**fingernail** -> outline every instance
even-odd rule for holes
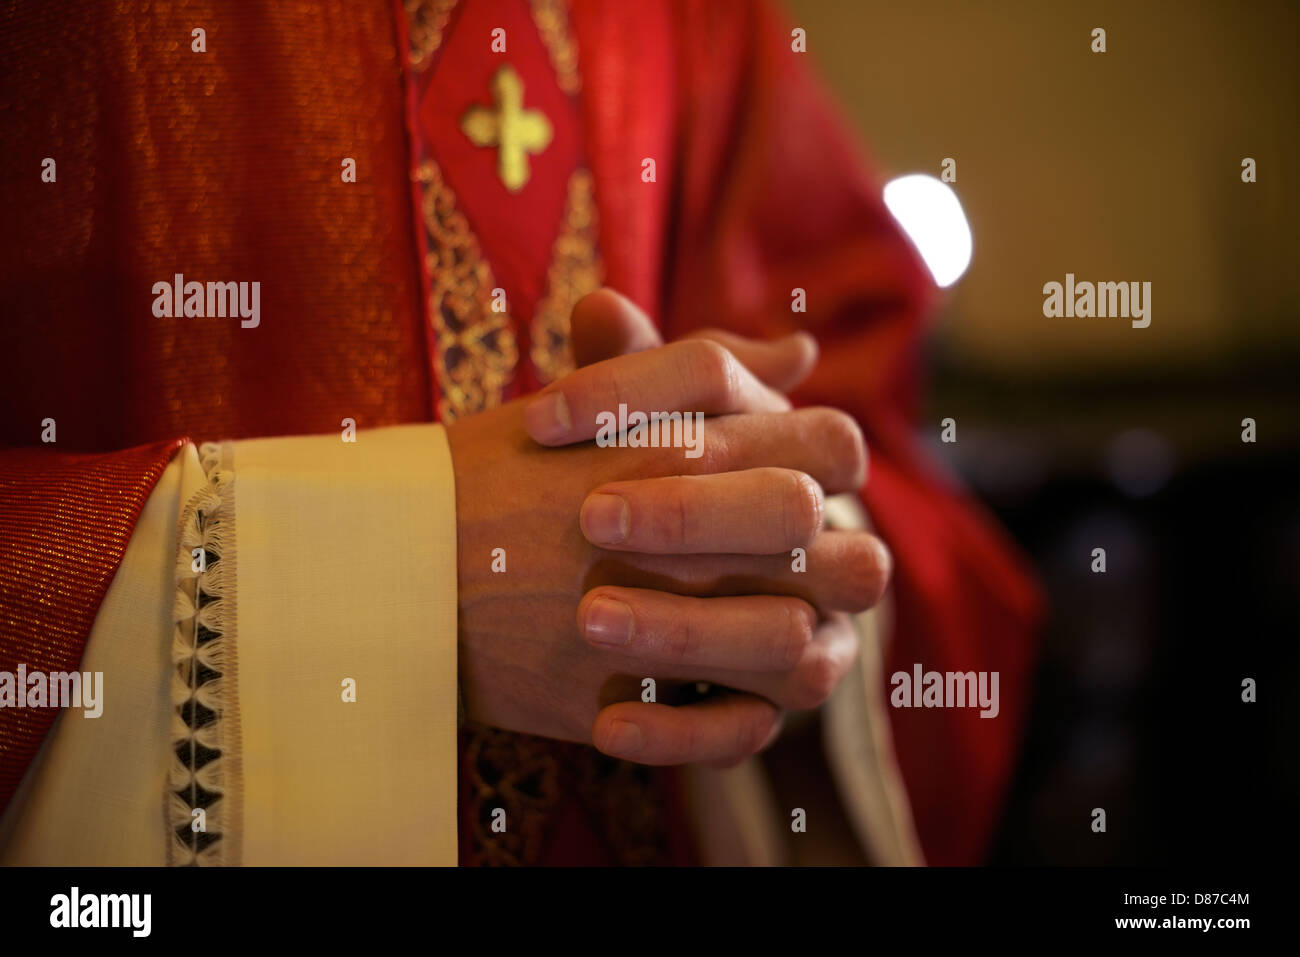
[[[632,639],[634,628],[634,617],[628,604],[609,598],[601,597],[594,600],[586,611],[585,630],[588,639],[595,643],[606,646],[619,646],[627,644]]]
[[[608,753],[627,757],[633,755],[641,749],[644,743],[644,735],[639,726],[630,722],[616,719],[610,722],[609,728],[606,736],[604,750]]]
[[[626,502],[621,496],[605,493],[589,495],[584,502],[580,512],[580,525],[587,540],[596,545],[618,544],[626,539],[630,528],[630,513]]]
[[[524,409],[524,421],[526,429],[534,440],[543,443],[565,440],[571,432],[572,423],[568,405],[563,392],[555,391],[532,402]]]

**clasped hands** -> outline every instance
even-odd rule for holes
[[[856,422],[836,409],[793,409],[783,393],[807,375],[816,359],[815,343],[803,334],[769,344],[715,331],[663,345],[649,319],[624,297],[603,289],[584,298],[573,311],[571,336],[579,368],[540,392],[454,423],[448,429],[457,498],[460,681],[468,720],[510,730],[592,744],[609,755],[646,764],[702,763],[727,767],[763,749],[778,735],[783,710],[819,707],[852,666],[859,646],[850,616],[879,601],[890,575],[890,557],[882,542],[866,532],[827,530],[823,522],[825,495],[859,490],[866,478],[866,449]],[[622,402],[631,410],[704,412],[703,455],[687,458],[682,448],[598,447],[597,414],[616,410]],[[699,681],[728,690],[688,703],[667,703]],[[656,702],[642,701],[644,678],[656,679]],[[805,571],[791,557],[795,548],[805,549]]]

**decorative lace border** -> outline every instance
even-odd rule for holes
[[[206,443],[198,450],[206,481],[185,506],[180,521],[173,620],[171,756],[165,807],[170,865],[230,865],[238,863],[240,750],[235,688],[235,588],[234,481],[230,443]]]

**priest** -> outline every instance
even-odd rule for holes
[[[916,357],[930,284],[777,14],[751,2],[610,5],[584,0],[410,0],[328,11],[289,2],[271,12],[185,4],[128,13],[76,2],[60,14],[10,9],[0,27],[11,140],[2,187],[9,216],[0,480],[0,670],[103,672],[104,715],[0,710],[0,859],[16,863],[577,863],[798,860],[812,842],[843,829],[864,861],[973,863],[986,852],[1022,728],[1039,600],[1016,556],[975,505],[937,478],[910,437],[918,389]],[[918,663],[926,670],[999,672],[1002,705],[995,721],[960,709],[888,710],[885,675]],[[705,413],[705,453],[596,446],[594,415],[620,407]],[[230,315],[156,315],[154,287],[177,276],[259,290],[256,324]],[[791,792],[779,763],[814,759],[808,790]]]

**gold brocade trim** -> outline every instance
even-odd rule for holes
[[[570,752],[572,759],[568,765],[575,793],[596,822],[617,864],[624,866],[662,866],[672,863],[671,840],[668,830],[669,813],[664,786],[656,780],[657,771],[653,768],[607,757],[592,749],[584,747]]]
[[[569,28],[568,8],[567,0],[531,0],[530,5],[535,24],[555,70],[559,87],[565,93],[572,96],[581,92],[581,81],[578,66],[577,47]]]
[[[462,773],[468,784],[465,809],[474,863],[484,866],[518,866],[538,863],[555,839],[554,814],[561,801],[577,802],[578,812],[599,844],[596,854],[606,853],[613,864],[636,866],[672,864],[666,795],[654,768],[608,758],[588,746],[468,724],[461,729]],[[564,848],[576,860],[595,864],[592,849]]]
[[[411,68],[420,73],[429,66],[444,37],[444,32],[457,0],[404,0],[404,7],[408,24]]]
[[[492,310],[494,278],[466,218],[456,207],[455,194],[446,183],[436,162],[427,159],[416,172],[422,187],[422,218],[429,235],[426,268],[431,284],[429,311],[435,338],[435,372],[440,393],[438,419],[448,424],[460,417],[498,405],[518,360],[518,349],[509,312]]]
[[[478,864],[489,866],[517,866],[537,860],[545,843],[547,821],[560,796],[558,754],[566,745],[516,733],[480,726],[461,729],[464,752],[464,772],[468,780],[471,811],[469,824]],[[504,830],[494,824],[499,810],[505,812]]]
[[[581,90],[581,79],[578,67],[577,47],[570,30],[567,0],[530,0],[530,8],[534,22],[553,66],[560,89],[568,95],[577,95]],[[418,73],[427,68],[441,45],[450,16],[458,0],[403,0],[409,32],[411,66]]]
[[[589,171],[579,168],[570,177],[565,209],[559,235],[554,244],[546,295],[538,303],[531,326],[530,357],[542,383],[550,383],[573,370],[573,359],[570,347],[570,317],[574,306],[581,297],[599,288],[603,282],[604,272],[597,245],[598,219],[594,193],[594,179]]]
[[[457,209],[455,196],[434,160],[426,160],[416,173],[422,188],[422,218],[429,237],[426,267],[431,285],[429,312],[435,339],[435,371],[440,393],[438,416],[444,423],[498,405],[514,374],[519,354],[510,312],[493,310],[495,279],[464,214]],[[564,214],[548,271],[547,292],[538,303],[532,320],[530,358],[542,384],[554,381],[574,368],[570,344],[570,314],[578,299],[601,286],[604,272],[597,245],[598,222],[592,174],[581,168],[570,176]]]

